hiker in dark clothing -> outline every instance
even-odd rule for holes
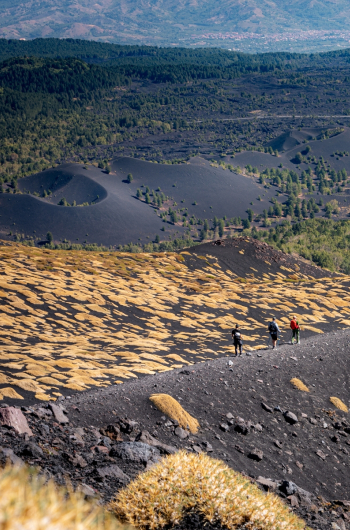
[[[280,331],[275,317],[273,317],[272,322],[270,322],[268,329],[269,332],[272,340],[273,349],[277,347],[276,346],[278,338],[278,334]]]
[[[235,327],[232,331],[233,345],[234,343],[235,349],[235,356],[239,355],[238,354],[238,346],[239,348],[240,355],[242,355],[242,347],[243,341],[241,332],[238,324],[237,323]]]

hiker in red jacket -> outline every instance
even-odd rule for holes
[[[300,344],[300,337],[299,333],[300,331],[300,327],[296,317],[294,315],[290,323],[290,327],[292,330],[292,335],[291,344],[294,344],[294,339],[295,339],[297,344]]]

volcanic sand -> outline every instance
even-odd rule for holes
[[[188,213],[202,219],[227,216],[244,218],[250,202],[255,201],[264,191],[263,187],[252,177],[237,174],[212,166],[203,159],[191,160],[191,163],[173,165],[152,163],[130,158],[122,158],[112,163],[112,171],[109,175],[100,169],[90,166],[88,170],[77,164],[66,164],[20,180],[18,185],[23,194],[0,194],[0,232],[7,235],[9,231],[25,235],[25,237],[38,236],[45,239],[48,231],[52,232],[55,240],[67,240],[81,243],[85,241],[104,245],[114,245],[153,241],[157,233],[162,239],[168,239],[168,234],[185,233],[182,223],[175,225],[163,222],[157,214],[157,209],[136,198],[137,187],[145,192],[146,186],[155,191],[160,188],[163,193],[172,199],[168,203],[164,203],[163,212],[176,203],[175,209],[186,208]],[[269,201],[276,193],[276,189],[269,189],[262,202],[257,203],[258,213],[262,213]],[[88,206],[73,207],[57,205],[63,197],[71,204],[75,200],[77,205],[87,202]],[[42,194],[50,189],[54,193],[46,198],[34,196],[33,193]],[[126,177],[131,172],[134,178],[131,184],[126,183]],[[166,235],[160,230],[166,228]]]

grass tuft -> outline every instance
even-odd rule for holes
[[[309,388],[299,379],[297,378],[292,378],[290,382],[298,389],[305,392],[310,392]]]
[[[348,408],[339,398],[335,397],[330,397],[330,402],[336,407],[340,410],[347,413],[348,412]]]
[[[189,429],[191,433],[196,433],[200,425],[198,421],[185,411],[182,407],[179,402],[169,395],[165,394],[155,394],[150,397],[151,402],[162,412],[172,419],[178,421],[179,425],[185,429]]]
[[[7,466],[0,471],[0,530],[121,530],[129,528],[119,523],[112,514],[108,513],[95,503],[85,501],[83,494],[70,491],[65,488],[58,488],[53,481],[45,482],[44,478],[40,477],[25,467],[17,468]]]
[[[200,513],[212,524],[217,522],[231,530],[246,523],[248,528],[259,530],[306,530],[306,523],[291,512],[287,506],[274,494],[263,492],[240,474],[227,467],[223,462],[211,458],[204,454],[198,455],[180,452],[165,458],[150,470],[140,475],[117,495],[110,508],[120,520],[129,523],[142,530],[154,530],[179,523],[185,512],[192,509]]]

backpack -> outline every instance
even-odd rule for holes
[[[234,339],[239,340],[241,339],[241,335],[240,331],[236,330],[234,330]]]
[[[271,322],[269,326],[269,331],[272,333],[277,333],[277,326],[275,322]]]
[[[290,324],[290,328],[293,330],[298,329],[299,327],[297,322],[293,319]]]

